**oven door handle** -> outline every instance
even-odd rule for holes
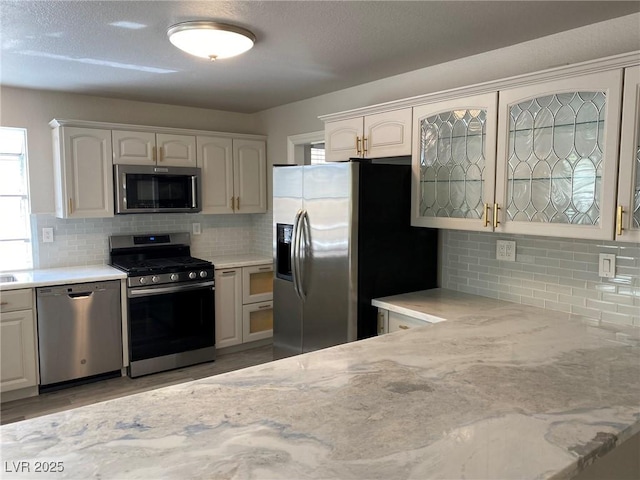
[[[128,298],[143,296],[159,295],[160,294],[184,292],[184,291],[195,290],[204,288],[213,287],[215,282],[213,281],[208,281],[195,284],[161,287],[141,288],[129,289],[127,295]]]

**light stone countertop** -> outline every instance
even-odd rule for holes
[[[373,299],[371,305],[431,323],[437,323],[447,320],[454,320],[467,315],[475,314],[482,310],[494,308],[510,304],[503,301],[485,297],[475,296],[450,290],[432,289]]]
[[[236,268],[260,265],[269,263],[269,264],[273,263],[273,258],[262,254],[237,254],[235,255],[214,256],[206,259],[210,261],[214,264],[215,269]]]
[[[125,397],[0,427],[3,463],[24,461],[33,466],[37,460],[62,463],[64,472],[45,475],[49,478],[138,478],[375,479],[516,479],[571,478],[598,454],[602,454],[640,432],[640,329],[600,325],[568,314],[494,300],[489,306],[482,297],[466,296],[470,314],[460,312],[448,321],[346,344],[229,373]],[[463,302],[459,295],[440,290],[440,302]],[[23,474],[5,470],[3,478],[26,478]]]
[[[4,272],[0,275],[13,275],[17,281],[9,282],[0,282],[0,290],[4,291],[25,288],[71,284],[100,281],[113,280],[118,280],[126,278],[126,273],[119,270],[108,265],[96,265],[92,266],[82,266],[27,270],[24,271]]]

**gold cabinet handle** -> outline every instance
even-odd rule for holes
[[[268,305],[262,305],[257,308],[260,309],[272,308],[272,305],[270,304],[266,304]]]
[[[9,302],[0,302],[0,306],[4,306],[9,304]]]
[[[356,149],[357,155],[361,155],[362,153],[360,144],[361,142],[361,140],[359,136],[356,136]]]
[[[231,207],[234,212],[235,210],[235,205],[234,203],[235,197],[232,196],[230,200],[231,202]]]
[[[153,162],[156,162],[157,158],[157,148],[158,147],[154,146],[152,148],[152,158]]]
[[[363,148],[363,156],[366,155],[367,151],[367,138],[363,136],[362,142]]]
[[[616,235],[620,237],[623,233],[624,228],[622,224],[624,211],[623,206],[622,207],[621,205],[617,207],[616,224]]]
[[[496,228],[497,228],[500,223],[498,219],[498,213],[500,209],[499,205],[496,203],[494,203],[493,220],[493,227]]]
[[[411,328],[405,325],[398,325],[399,328],[405,330]]]
[[[240,197],[238,197],[240,196],[236,197],[236,210],[239,211],[240,209]]]
[[[161,162],[163,161],[163,147],[158,147],[158,161]]]
[[[69,198],[68,202],[68,206],[69,214],[73,213],[73,203],[72,198]]]
[[[259,267],[258,270],[261,271],[271,271],[272,269],[272,267],[270,266],[266,267]]]
[[[489,221],[490,223],[489,217],[489,213],[490,207],[488,203],[485,203],[484,205],[483,218],[483,223],[485,228],[489,226]]]

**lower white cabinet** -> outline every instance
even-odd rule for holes
[[[223,348],[272,337],[273,333],[273,267],[270,263],[253,266],[219,269],[215,271],[215,322],[216,348]]]
[[[2,292],[0,306],[0,337],[1,341],[0,358],[0,392],[7,392],[37,386],[37,353],[35,329],[35,318],[33,306],[33,289],[23,289]]]
[[[395,312],[380,308],[378,310],[378,334],[392,333],[397,331],[409,329],[422,326],[429,325],[430,323],[419,319]]]

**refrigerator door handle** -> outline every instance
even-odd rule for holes
[[[298,283],[299,281],[298,279],[299,275],[297,267],[298,267],[298,250],[299,238],[300,219],[302,215],[303,211],[299,210],[296,214],[294,221],[292,235],[292,241],[290,254],[292,281],[295,292],[299,299],[301,296]]]
[[[301,299],[304,301],[306,298],[306,293],[304,287],[304,266],[310,247],[310,226],[308,213],[305,209],[301,216],[300,237],[300,244],[299,248],[301,254],[298,255],[300,263],[298,267],[299,277],[299,287]]]

